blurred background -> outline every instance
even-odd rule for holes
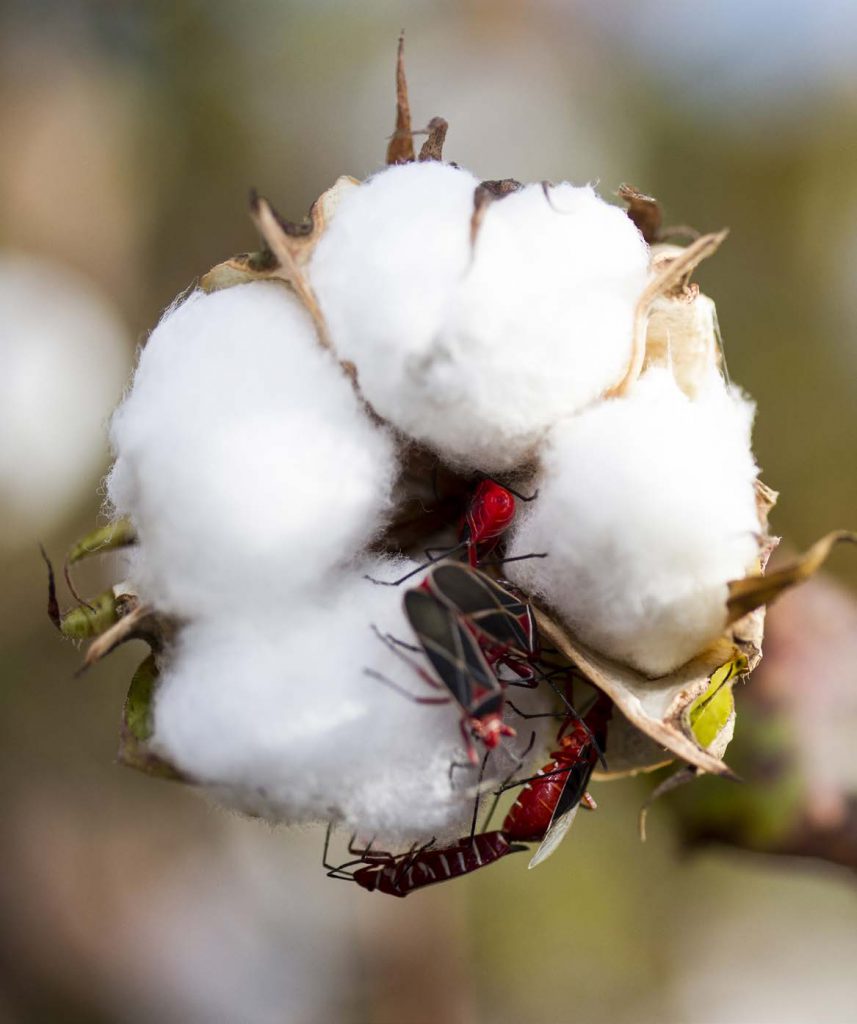
[[[768,658],[739,700],[739,729],[728,759],[748,778],[742,787],[708,779],[655,806],[643,846],[635,822],[653,779],[597,785],[598,813],[582,816],[559,854],[533,874],[515,857],[470,878],[395,901],[323,877],[320,832],[275,830],[217,809],[189,790],[114,765],[119,709],[140,650],[124,650],[75,680],[79,656],[48,624],[39,541],[56,557],[97,522],[107,458],[103,426],[126,381],[139,343],[174,296],[220,259],[257,246],[245,199],[254,185],[293,220],[341,173],[363,177],[381,164],[393,122],[395,40],[404,26],[414,123],[440,113],[451,122],[445,155],[487,178],[594,181],[608,197],[625,181],[661,199],[668,223],[732,231],[727,244],[697,278],[717,302],[732,375],[758,400],[757,452],[766,482],[782,493],[772,526],[798,548],[834,527],[857,527],[857,5],[831,0],[600,3],[596,0],[316,1],[2,0],[0,6],[0,809],[0,1022],[326,1022],[400,1024],[430,1022],[849,1022],[857,1019],[857,899],[857,795],[857,562],[847,550],[834,556],[830,579],[784,599],[772,615]],[[93,594],[114,579],[105,565],[81,574]]]

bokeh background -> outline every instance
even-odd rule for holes
[[[830,567],[840,582],[814,585],[805,601],[787,597],[773,617],[767,672],[739,695],[739,738],[729,760],[747,768],[744,788],[709,779],[651,812],[648,843],[637,839],[636,816],[651,779],[596,786],[599,811],[582,817],[558,855],[531,874],[518,857],[461,881],[396,902],[323,877],[320,832],[276,830],[222,811],[175,784],[146,779],[114,764],[118,718],[127,682],[141,650],[123,650],[81,678],[73,677],[80,656],[47,623],[39,540],[56,556],[96,523],[108,457],[102,428],[127,379],[137,346],[173,297],[218,260],[257,245],[245,198],[253,185],[295,220],[340,173],[364,176],[380,165],[393,121],[393,68],[398,31],[406,27],[412,107],[417,124],[439,113],[451,122],[445,154],[487,178],[596,181],[608,196],[627,181],[662,200],[668,222],[732,231],[727,244],[697,278],[717,302],[731,372],[758,400],[757,451],[766,481],[782,492],[773,527],[800,548],[831,528],[857,524],[857,5],[829,0],[601,3],[597,0],[318,1],[2,0],[0,15],[0,1021],[413,1024],[425,1022],[653,1022],[683,1024],[850,1022],[857,1018],[857,906],[849,857],[857,760],[857,620],[847,589],[857,586],[857,561],[843,550]],[[749,853],[747,846],[807,853],[821,828],[823,861]],[[81,574],[92,593],[112,579],[109,565]]]

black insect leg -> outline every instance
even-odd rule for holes
[[[382,683],[413,702],[417,704],[432,705],[446,704],[451,703],[451,697],[421,697],[413,694],[376,670],[364,667],[363,674]]]
[[[363,577],[377,585],[392,586],[397,586],[418,574],[432,565],[456,552],[467,548],[469,541],[463,541],[457,545],[445,550],[443,554],[436,558],[429,560],[397,579],[392,581],[379,580],[367,574]]]

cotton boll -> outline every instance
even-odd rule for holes
[[[118,513],[132,516],[142,541],[131,574],[143,597],[164,611],[185,615],[217,612],[251,600],[270,603],[301,591],[365,544],[382,525],[395,469],[394,446],[389,434],[371,422],[339,365],[318,345],[311,320],[295,297],[279,282],[251,283],[206,295],[197,292],[165,316],[143,349],[130,393],[114,417],[111,434],[117,462],[108,482],[108,494]]]
[[[271,613],[238,614],[235,621],[203,621],[184,627],[167,663],[155,705],[155,745],[170,761],[213,788],[222,800],[285,822],[338,821],[353,831],[398,840],[460,835],[469,826],[476,775],[474,769],[458,769],[450,780],[450,764],[466,759],[459,727],[460,712],[454,705],[419,705],[365,673],[368,668],[380,673],[416,696],[438,697],[447,691],[432,689],[411,666],[387,647],[371,627],[411,643],[415,641],[402,609],[403,589],[380,587],[353,571],[329,595]],[[404,571],[400,562],[371,565],[370,573],[385,578]],[[501,766],[513,764],[508,757],[494,758]],[[522,730],[521,745],[528,743],[530,730]]]
[[[496,472],[511,468],[532,455],[546,429],[559,417],[579,410],[621,379],[631,356],[634,308],[648,275],[648,248],[624,212],[600,200],[591,188],[527,186],[484,209],[474,244],[471,235],[476,180],[458,169],[432,163],[390,169],[344,198],[333,224],[318,246],[311,268],[312,280],[338,352],[357,366],[361,388],[376,410],[403,431],[432,446],[454,464]]]
[[[438,333],[447,316],[456,291],[471,262],[470,225],[478,179],[461,169],[435,161],[390,167],[343,196],[335,217],[317,245],[310,267],[310,278],[339,356],[356,364],[361,390],[377,412],[403,430],[422,436],[412,428],[423,423],[430,414],[423,386],[423,363],[431,354]],[[442,396],[437,400],[445,407],[449,400]],[[420,409],[409,408],[416,399]]]
[[[120,394],[129,359],[130,343],[126,330],[113,307],[88,281],[59,264],[12,253],[0,255],[0,356],[4,370],[0,379],[0,510],[0,548],[35,545],[37,537],[49,530],[94,483],[108,457],[103,438],[104,422]]]
[[[463,280],[450,316],[422,368],[426,402],[449,403],[449,415],[432,416],[434,440],[457,458],[494,471],[511,468],[531,456],[548,427],[562,417],[578,411],[623,379],[631,356],[635,308],[648,276],[648,252],[644,241],[624,211],[601,200],[590,187],[579,188],[564,184],[547,189],[541,185],[530,185],[489,206],[479,231],[472,266]]]
[[[578,639],[653,676],[669,672],[692,657],[726,628],[727,581],[745,576],[758,559],[758,525],[754,486],[756,470],[750,447],[751,403],[712,372],[697,401],[687,399],[666,369],[649,370],[627,397],[607,401],[554,427],[546,452],[538,499],[523,512],[510,546],[510,556],[545,550],[549,557],[509,563],[508,573],[517,582],[544,597]]]

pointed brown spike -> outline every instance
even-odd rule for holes
[[[651,244],[661,239],[662,217],[662,211],[660,205],[656,199],[642,193],[631,185],[623,184],[618,191],[618,195],[628,205],[627,215],[636,226],[647,243]]]
[[[253,193],[251,197],[251,216],[263,240],[277,262],[278,268],[269,275],[282,279],[293,289],[311,316],[315,324],[319,343],[323,348],[330,349],[331,345],[324,319],[315,296],[299,261],[301,243],[307,236],[295,237],[287,230],[284,223],[267,200]]]
[[[420,162],[441,162],[443,158],[442,151],[448,128],[448,122],[440,117],[434,117],[429,123],[427,130],[428,136],[422,147],[418,158]]]
[[[47,610],[49,618],[53,625],[59,630],[61,630],[61,619],[56,592],[55,576],[52,564],[43,545],[39,545],[42,557],[48,569],[48,599]]]
[[[396,123],[394,132],[389,141],[385,162],[389,165],[413,162],[415,157],[408,92],[404,61],[404,32],[399,36],[396,72]]]

